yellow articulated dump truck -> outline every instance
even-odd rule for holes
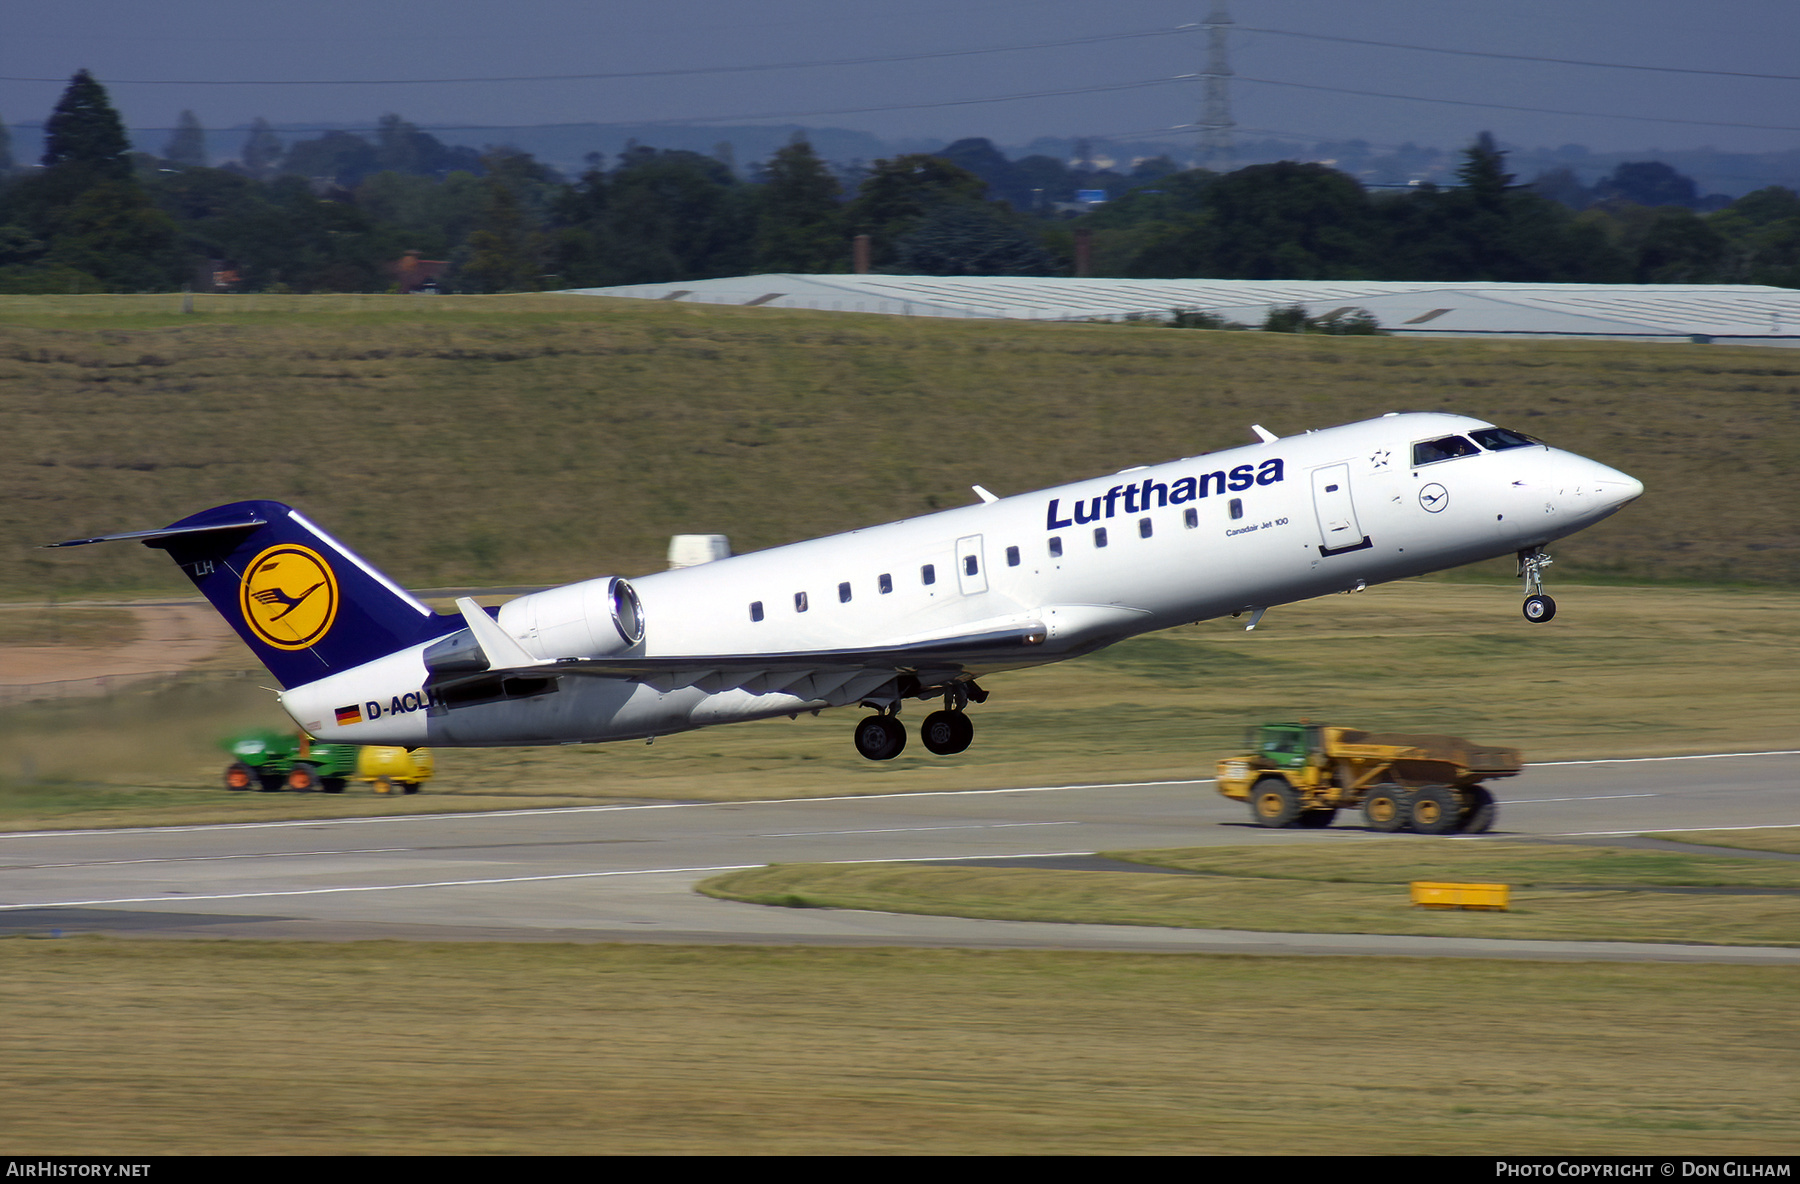
[[[1340,809],[1362,808],[1368,828],[1389,833],[1409,828],[1425,834],[1486,833],[1495,821],[1498,806],[1491,792],[1480,782],[1517,775],[1523,767],[1518,750],[1477,745],[1449,735],[1369,732],[1353,728],[1302,724],[1271,723],[1249,730],[1245,753],[1226,758],[1218,763],[1217,787],[1224,796],[1248,802],[1253,819],[1263,827],[1328,827]]]

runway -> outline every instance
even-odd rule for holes
[[[1668,960],[1800,965],[1800,949],[1295,934],[987,921],[832,910],[778,909],[711,900],[692,892],[693,884],[721,870],[779,862],[1019,860],[1078,857],[1102,850],[1225,844],[1481,842],[1368,833],[1351,820],[1324,831],[1268,830],[1249,825],[1244,805],[1219,797],[1209,781],[1063,786],[738,803],[644,802],[490,813],[0,835],[0,932],[231,938],[723,942],[1167,951]],[[1794,752],[1536,765],[1496,787],[1503,806],[1496,836],[1624,840],[1646,831],[1800,826],[1800,761]]]

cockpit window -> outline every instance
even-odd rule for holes
[[[1470,433],[1474,440],[1484,448],[1491,451],[1498,451],[1531,446],[1543,446],[1543,442],[1527,435],[1502,428],[1487,428]]]
[[[1466,438],[1454,435],[1415,443],[1413,447],[1413,466],[1419,466],[1446,460],[1478,454],[1478,449]]]

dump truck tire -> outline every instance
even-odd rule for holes
[[[1477,785],[1463,790],[1468,802],[1459,824],[1460,832],[1470,834],[1482,834],[1490,831],[1497,817],[1497,804],[1491,792],[1484,787]]]
[[[1406,825],[1409,817],[1408,805],[1398,789],[1392,786],[1377,786],[1368,791],[1364,801],[1363,809],[1366,825],[1372,830],[1385,833],[1401,831]]]
[[[1458,830],[1463,816],[1463,807],[1455,790],[1446,786],[1426,786],[1413,794],[1411,817],[1413,829],[1419,833],[1436,835],[1452,833]]]
[[[1264,777],[1256,781],[1251,789],[1250,806],[1253,819],[1264,827],[1281,828],[1292,825],[1301,812],[1301,803],[1298,795],[1286,781],[1276,777]]]

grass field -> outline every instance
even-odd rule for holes
[[[104,699],[27,704],[0,711],[0,825],[9,829],[569,804],[602,798],[744,799],[941,789],[1210,777],[1215,760],[1237,748],[1247,724],[1301,716],[1377,729],[1442,731],[1521,748],[1528,760],[1796,748],[1793,705],[1800,702],[1800,593],[1776,590],[1602,587],[1560,588],[1562,611],[1550,625],[1529,625],[1518,615],[1516,587],[1418,581],[1276,609],[1253,634],[1226,619],[1137,639],[1084,659],[987,679],[993,698],[975,711],[976,743],[960,757],[934,758],[916,744],[894,762],[865,762],[850,747],[853,710],[663,736],[656,744],[438,751],[439,778],[417,797],[226,794],[217,788],[224,760],[215,742],[238,727],[286,724],[260,674],[222,675],[250,660],[233,640],[213,660],[217,675]]]
[[[183,318],[177,297],[0,297],[0,553],[0,597],[185,590],[177,573],[135,547],[39,552],[42,541],[164,523],[209,505],[256,496],[290,501],[409,586],[542,583],[660,569],[670,533],[722,532],[744,551],[969,502],[972,482],[1004,494],[1249,441],[1253,421],[1285,434],[1401,409],[1449,409],[1514,425],[1639,476],[1649,492],[1626,512],[1557,547],[1558,577],[1800,584],[1800,494],[1792,479],[1800,451],[1800,362],[1782,351],[1681,345],[1343,338],[1169,330],[1135,326],[938,320],[541,295],[493,297],[207,297]]]
[[[1,1094],[9,1154],[418,1153],[1175,1153],[1793,1155],[1800,1146],[1793,1082],[1796,1050],[1792,970],[1710,966],[1128,955],[932,950],[194,942],[0,940]]]
[[[717,897],[785,907],[826,907],[1018,920],[1146,925],[1276,932],[1372,933],[1535,940],[1662,942],[1776,946],[1800,946],[1800,863],[1612,848],[1450,841],[1403,845],[1206,848],[1103,853],[1114,858],[1197,873],[1191,876],[983,867],[923,867],[913,864],[785,865],[728,873],[705,882],[700,890]],[[1506,912],[1422,909],[1411,905],[1408,884],[1414,880],[1501,883],[1512,887]]]

